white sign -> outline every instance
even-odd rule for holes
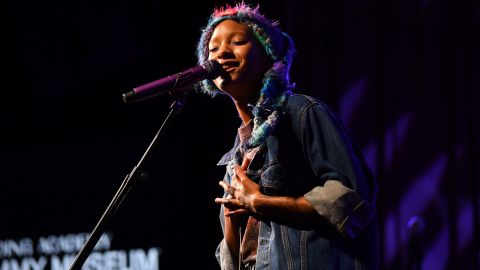
[[[0,240],[0,270],[65,270],[69,268],[78,252],[88,238],[89,233],[79,233],[56,236],[54,235],[43,237],[39,237],[36,242],[30,238],[12,239]],[[158,247],[152,247],[147,249],[111,250],[111,246],[113,235],[104,233],[99,239],[93,251],[83,265],[82,270],[159,270],[159,257],[163,251]]]

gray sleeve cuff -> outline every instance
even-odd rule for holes
[[[227,243],[226,243],[225,239],[223,239],[218,246],[216,252],[216,256],[222,270],[235,270],[239,269],[238,266],[238,260],[230,250]]]
[[[371,204],[365,200],[355,191],[344,186],[340,181],[334,180],[329,180],[325,182],[324,186],[318,186],[313,189],[304,195],[305,199],[309,201],[318,213],[322,216],[338,230],[342,234],[349,237],[354,238],[361,232],[363,228],[367,226],[373,216],[375,211]]]

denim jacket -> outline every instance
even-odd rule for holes
[[[260,185],[262,193],[271,196],[304,196],[314,207],[320,216],[319,221],[314,224],[290,224],[263,217],[260,224],[256,264],[256,270],[271,269],[287,270],[296,269],[377,269],[377,249],[375,208],[374,207],[377,188],[375,181],[359,150],[355,146],[347,130],[332,111],[324,104],[314,98],[303,95],[293,95],[288,98],[285,113],[280,120],[274,133],[267,138],[266,143],[260,148],[250,164],[246,172],[249,177]],[[218,246],[216,254],[222,269],[238,269],[238,259],[234,259],[224,240]],[[239,145],[238,135],[234,147],[222,157],[218,165],[227,165],[224,181],[229,183],[233,174],[231,166],[235,161],[234,155]],[[222,229],[224,228],[223,205],[220,214]]]

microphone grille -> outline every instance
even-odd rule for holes
[[[207,74],[207,79],[214,79],[221,75],[222,67],[216,60],[206,60],[202,65]]]

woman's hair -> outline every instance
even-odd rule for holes
[[[233,20],[246,25],[258,41],[262,46],[265,52],[273,60],[273,66],[264,74],[262,89],[260,90],[259,97],[255,106],[251,106],[252,112],[254,116],[253,123],[253,130],[248,147],[255,147],[263,144],[268,136],[274,129],[281,114],[284,112],[287,96],[291,94],[295,84],[290,82],[290,67],[295,50],[293,42],[289,35],[281,31],[278,23],[268,19],[263,15],[259,13],[259,7],[253,8],[242,2],[232,7],[218,8],[213,11],[206,26],[202,30],[201,37],[197,46],[197,53],[198,63],[201,64],[208,59],[209,52],[208,45],[215,27],[224,20]],[[211,95],[221,92],[211,80],[204,80],[200,86],[202,91]]]

